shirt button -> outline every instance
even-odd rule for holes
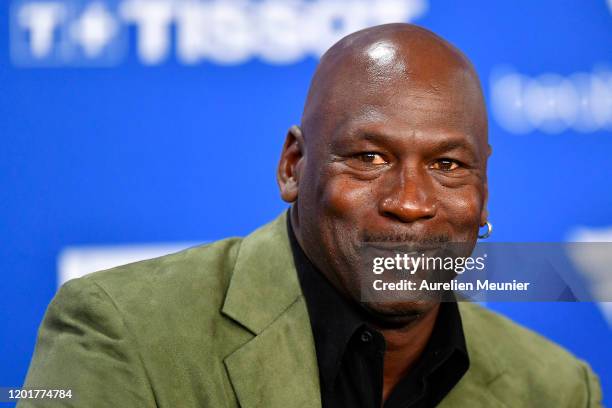
[[[365,343],[369,343],[372,339],[372,337],[373,337],[371,332],[366,330],[367,331],[363,331],[361,335],[361,341]]]

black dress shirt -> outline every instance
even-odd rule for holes
[[[358,306],[340,294],[308,259],[298,243],[288,216],[289,234],[294,260],[310,317],[319,368],[322,404],[324,408],[344,407],[379,408],[395,408],[434,407],[450,392],[469,368],[469,361],[459,312],[456,302],[441,303],[439,313],[431,337],[422,354],[405,377],[393,389],[386,402],[382,406],[383,369],[385,342],[383,335],[368,324],[363,312]]]

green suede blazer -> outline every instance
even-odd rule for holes
[[[21,400],[19,407],[49,406],[106,407],[163,407],[167,408],[214,407],[316,408],[321,406],[317,362],[308,313],[295,270],[284,215],[244,238],[231,238],[159,258],[135,263],[96,273],[65,283],[55,297],[44,316],[25,386],[35,388],[72,390],[72,400]],[[471,364],[470,369],[439,406],[444,407],[592,407],[601,405],[601,393],[597,378],[587,365],[558,346],[502,317],[474,304],[461,303],[460,307]]]

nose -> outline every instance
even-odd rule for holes
[[[433,218],[437,210],[437,205],[432,180],[426,175],[424,170],[412,168],[401,171],[401,174],[392,176],[392,180],[384,181],[389,183],[389,189],[379,202],[379,211],[382,215],[399,221],[405,223],[409,223]]]

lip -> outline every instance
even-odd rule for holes
[[[367,245],[361,248],[361,254],[367,258],[383,256],[384,257],[394,257],[397,255],[415,258],[423,256],[430,257],[441,256],[444,252],[443,246],[424,246],[413,243],[368,243]],[[419,245],[416,248],[415,245]]]
[[[417,256],[423,254],[440,251],[444,248],[444,244],[429,245],[412,242],[367,242],[363,244],[363,248],[368,249],[400,252],[404,254]]]

